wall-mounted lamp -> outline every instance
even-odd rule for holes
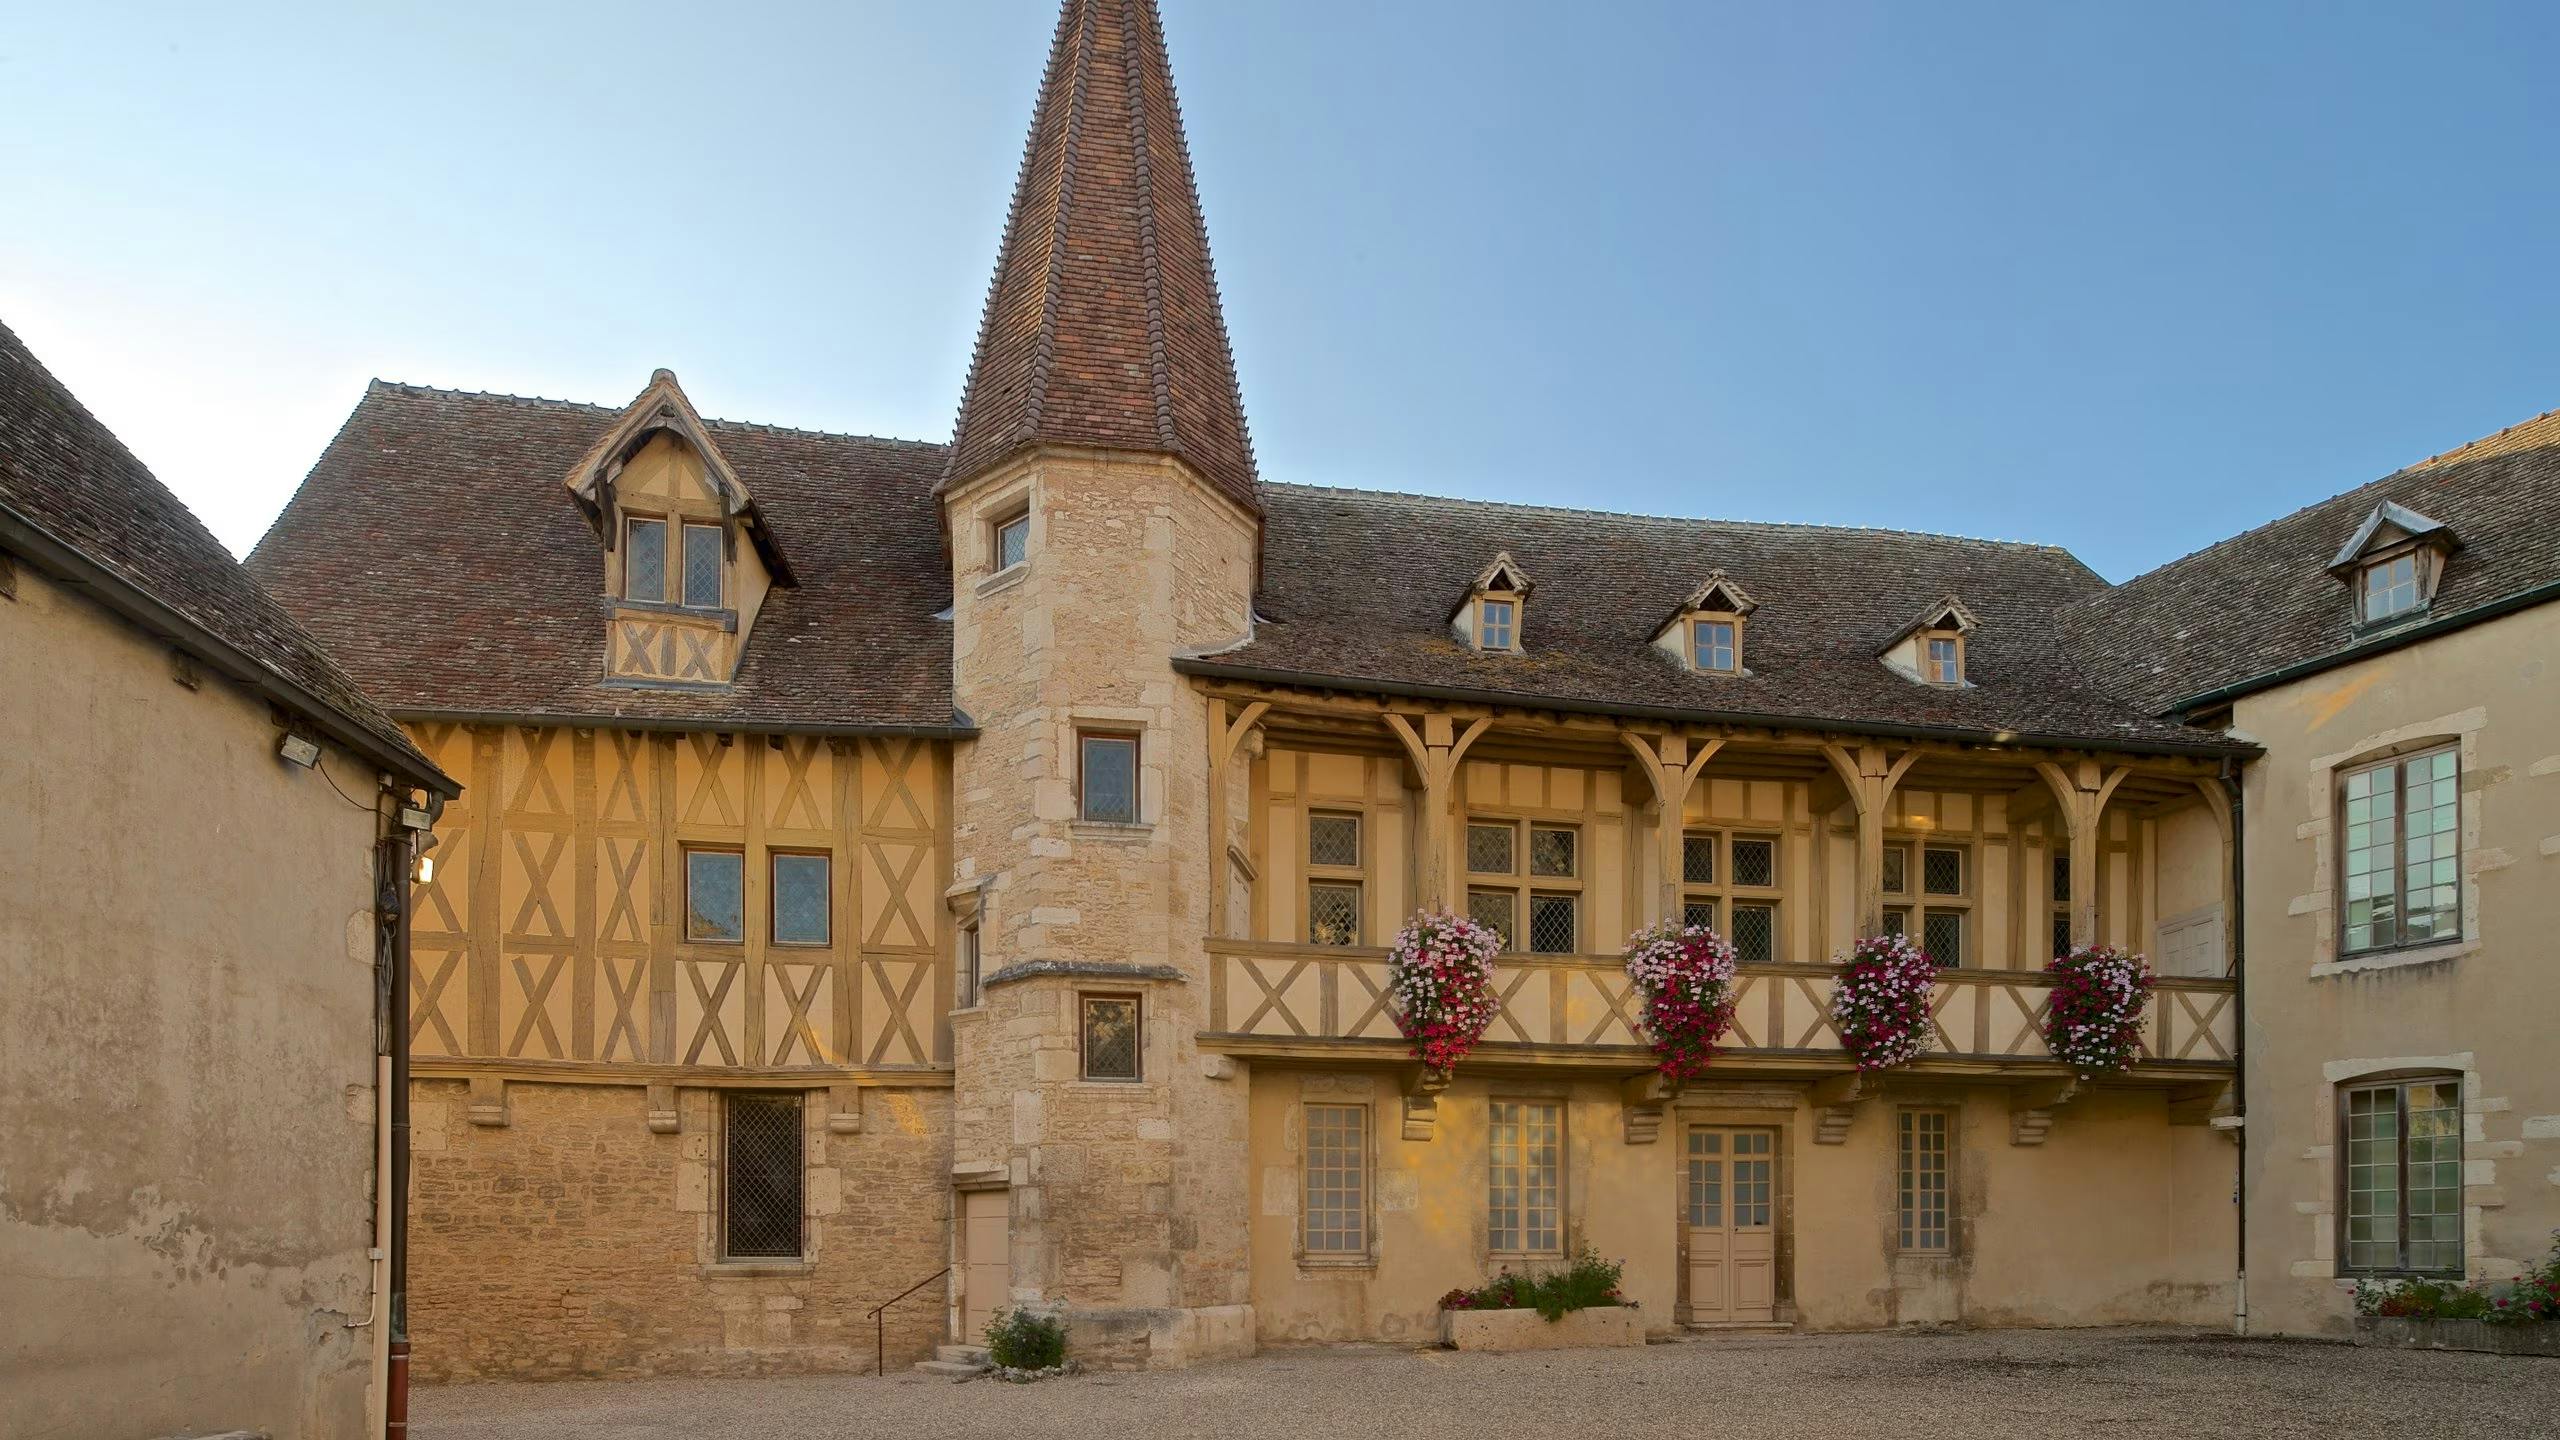
[[[278,752],[281,758],[297,767],[310,768],[316,766],[321,754],[321,747],[315,742],[300,735],[287,732],[281,741]]]

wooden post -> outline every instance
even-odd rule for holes
[[[1680,894],[1685,800],[1703,766],[1726,743],[1721,739],[1692,740],[1679,734],[1649,736],[1621,730],[1620,739],[1635,758],[1647,779],[1655,813],[1655,863],[1649,919],[1670,920],[1681,914]]]
[[[2035,766],[2055,795],[2057,811],[2069,837],[2072,943],[2076,949],[2098,942],[2098,901],[2095,871],[2104,806],[2131,769],[2125,766],[2103,769],[2096,760],[2083,758],[2067,770],[2052,761],[2039,761]]]
[[[1417,838],[1416,900],[1421,904],[1456,912],[1462,908],[1464,867],[1455,858],[1456,772],[1467,751],[1490,728],[1490,717],[1471,720],[1461,731],[1451,716],[1428,713],[1415,718],[1388,711],[1383,718],[1407,751],[1424,796]],[[1412,719],[1422,721],[1418,732]]]
[[[2235,972],[2231,961],[2238,944],[2235,928],[2238,907],[2233,885],[2235,834],[2230,795],[2219,777],[2202,777],[2195,782],[2209,814],[2213,817],[2219,833],[2221,862],[2219,884],[2222,912],[2221,928],[2223,973],[2227,976]]]
[[[1858,827],[1856,867],[1856,922],[1860,936],[1880,933],[1883,925],[1883,895],[1881,884],[1884,822],[1892,792],[1921,752],[1912,748],[1893,758],[1881,745],[1860,745],[1854,752],[1842,744],[1825,744],[1824,752],[1856,808]]]
[[[1268,702],[1256,701],[1247,704],[1230,720],[1227,700],[1211,699],[1208,710],[1209,784],[1208,814],[1209,880],[1209,932],[1212,937],[1230,938],[1230,895],[1232,888],[1229,830],[1229,786],[1232,764],[1243,740],[1270,709]]]

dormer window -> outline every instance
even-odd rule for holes
[[[625,599],[656,603],[665,600],[666,524],[665,519],[627,516],[625,523],[623,571],[623,595]]]
[[[1887,667],[1915,682],[1952,689],[1968,688],[1967,655],[1970,634],[1978,627],[1975,616],[1955,597],[1949,594],[1933,604],[1889,642],[1879,656]]]
[[[1678,658],[1685,667],[1700,674],[1737,676],[1746,674],[1743,661],[1743,637],[1745,618],[1756,608],[1756,602],[1719,569],[1681,601],[1656,631],[1654,641],[1656,647]]]
[[[1476,650],[1488,652],[1517,652],[1521,647],[1523,612],[1533,584],[1507,553],[1500,553],[1481,573],[1450,616],[1450,626],[1457,636]]]
[[[1934,633],[1926,636],[1924,677],[1931,685],[1958,686],[1963,683],[1962,642],[1961,635],[1956,633]]]
[[[678,603],[691,608],[718,609],[723,603],[724,545],[722,528],[718,525],[687,523],[682,526],[682,585]]]
[[[2407,508],[2387,501],[2377,505],[2331,561],[2330,572],[2354,586],[2356,625],[2379,626],[2428,610],[2449,557],[2460,548],[2460,542],[2446,525]]]
[[[678,566],[670,574],[667,518],[625,515],[622,597],[627,600],[655,604],[674,603],[688,608],[719,609],[724,596],[724,544],[719,524],[679,522]]]

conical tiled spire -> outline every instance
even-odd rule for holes
[[[1027,445],[1055,443],[1177,455],[1222,492],[1259,514],[1256,472],[1155,0],[1066,0],[1046,72],[958,419],[945,485],[970,477]]]

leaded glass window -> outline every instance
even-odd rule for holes
[[[796,1092],[740,1092],[725,1096],[722,1180],[723,1255],[729,1259],[798,1258],[803,1254],[802,1210],[803,1160],[802,1097]]]
[[[1711,834],[1690,834],[1683,837],[1682,862],[1682,883],[1696,885],[1711,885],[1716,883],[1717,873],[1716,855],[1717,837]]]
[[[2459,1081],[2446,1077],[2361,1086],[2347,1090],[2341,1109],[2345,1160],[2342,1265],[2350,1272],[2459,1275],[2463,1268],[2463,1127]]]
[[[737,942],[745,938],[742,885],[743,855],[735,850],[687,850],[684,854],[686,869],[686,939],[696,941]]]
[[[1079,786],[1081,819],[1091,822],[1134,824],[1138,819],[1138,742],[1135,736],[1085,733],[1079,735]]]
[[[1304,1252],[1311,1256],[1364,1256],[1367,1252],[1368,1108],[1360,1105],[1308,1104],[1304,1109],[1302,1240]]]
[[[1512,892],[1503,890],[1471,889],[1467,897],[1469,918],[1497,933],[1504,951],[1517,950],[1516,898]]]
[[[623,598],[636,601],[663,602],[666,598],[666,523],[663,519],[635,517],[626,518],[623,557]]]
[[[1493,1101],[1488,1106],[1488,1248],[1498,1254],[1561,1254],[1562,1106],[1549,1102]]]
[[[1570,954],[1578,951],[1579,915],[1578,897],[1570,895],[1534,894],[1530,900],[1530,951],[1544,954]]]
[[[1946,1253],[1951,1249],[1949,1135],[1950,1115],[1944,1110],[1903,1110],[1899,1116],[1897,1179],[1899,1248],[1908,1253]]]
[[[1578,832],[1570,828],[1532,827],[1530,834],[1531,873],[1538,877],[1571,878],[1577,874]]]
[[[1683,902],[1682,923],[1685,927],[1696,927],[1714,929],[1716,925],[1717,905],[1713,899],[1691,899]]]
[[[1776,841],[1768,839],[1749,839],[1737,837],[1731,841],[1730,852],[1732,883],[1738,886],[1765,888],[1776,885]]]
[[[1309,862],[1313,867],[1356,868],[1361,864],[1361,821],[1359,816],[1348,814],[1316,814],[1309,818]]]
[[[1358,945],[1360,932],[1361,887],[1357,882],[1311,881],[1308,885],[1308,941],[1313,944],[1343,946]]]
[[[1960,896],[1966,893],[1964,878],[1964,851],[1951,847],[1929,846],[1923,850],[1923,886],[1926,894],[1941,896]]]
[[[1881,860],[1881,888],[1884,893],[1898,895],[1909,894],[1909,865],[1910,853],[1908,845],[1888,844],[1883,849]]]
[[[719,525],[686,523],[682,528],[682,604],[688,607],[715,609],[722,605],[724,537]]]
[[[830,943],[830,860],[826,854],[777,852],[772,857],[772,940],[778,944],[824,945]]]
[[[1469,823],[1466,835],[1468,866],[1471,873],[1505,875],[1516,874],[1515,852],[1517,827],[1507,823]]]
[[[1029,514],[1026,510],[997,523],[994,529],[993,545],[995,564],[994,568],[1000,571],[1026,562],[1030,522]]]
[[[2341,786],[2343,832],[2340,950],[2348,954],[2452,939],[2460,934],[2460,784],[2457,752],[2450,747],[2349,772]]]
[[[1089,1080],[1134,1081],[1141,1079],[1140,999],[1135,996],[1088,996],[1081,997],[1082,1078]]]
[[[1964,961],[1965,911],[1929,909],[1923,915],[1922,948],[1939,967],[1960,966]]]
[[[1775,906],[1736,902],[1731,908],[1731,932],[1728,938],[1734,946],[1739,962],[1746,964],[1770,964],[1776,962],[1777,914]]]

